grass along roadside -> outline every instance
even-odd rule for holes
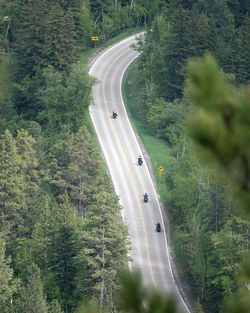
[[[145,121],[143,117],[143,108],[140,93],[141,86],[140,85],[140,81],[138,78],[138,65],[135,61],[127,70],[124,76],[122,86],[122,91],[125,105],[128,111],[132,125],[134,129],[139,136],[146,150],[151,162],[153,175],[155,182],[157,186],[157,190],[161,198],[161,202],[165,205],[167,204],[169,192],[165,183],[164,183],[167,171],[171,164],[172,159],[170,155],[170,149],[163,140],[153,137],[150,133],[145,125]],[[158,166],[162,166],[164,169],[161,176],[159,174]]]

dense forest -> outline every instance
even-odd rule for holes
[[[186,68],[188,60],[209,53],[216,59],[221,69],[220,74],[229,85],[234,97],[244,94],[250,76],[250,3],[246,0],[82,0],[0,0],[0,226],[0,313],[47,313],[74,312],[82,301],[94,299],[102,310],[117,312],[116,294],[120,284],[119,269],[127,264],[127,230],[122,224],[120,217],[120,205],[95,144],[89,125],[88,108],[91,102],[91,90],[94,80],[88,76],[86,68],[78,62],[88,49],[99,45],[128,28],[144,27],[147,31],[143,40],[139,40],[137,48],[142,52],[139,62],[140,78],[141,118],[145,118],[149,130],[155,137],[163,139],[172,149],[173,164],[166,178],[170,196],[168,206],[171,223],[171,238],[184,280],[192,287],[192,295],[196,303],[196,312],[226,312],[226,299],[240,289],[244,283],[239,279],[241,258],[249,248],[249,215],[239,211],[235,195],[229,194],[230,182],[215,170],[211,172],[198,158],[192,140],[185,130],[186,114],[193,115],[196,109],[189,76]],[[209,87],[215,87],[212,74],[205,81]],[[234,136],[238,139],[248,129],[238,127],[242,131]],[[94,43],[90,40],[91,36],[98,36],[100,41]],[[243,167],[236,163],[243,181]],[[202,71],[210,74],[210,65]],[[188,133],[195,137],[194,128]],[[221,147],[226,147],[226,142],[221,142]]]
[[[91,35],[98,35],[100,43],[119,33],[123,28],[139,25],[143,17],[132,8],[120,3],[113,4],[112,1],[99,1],[23,0],[9,1],[0,1],[1,90],[0,95],[0,262],[0,313],[28,312],[45,313],[74,312],[83,299],[94,299],[100,307],[112,311],[115,306],[114,297],[119,284],[118,270],[127,264],[127,231],[121,220],[119,202],[90,133],[88,110],[91,100],[91,90],[94,80],[87,75],[87,69],[79,63],[80,58],[88,48],[92,48]]]

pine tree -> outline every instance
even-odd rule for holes
[[[61,225],[61,216],[58,205],[54,199],[48,195],[40,200],[40,207],[41,211],[40,218],[37,222],[34,228],[30,242],[30,246],[32,253],[32,257],[41,270],[42,278],[43,283],[47,298],[50,302],[54,300],[60,301],[61,297],[60,291],[60,287],[57,283],[56,277],[57,273],[51,270],[51,266],[54,265],[54,259],[55,251],[54,249],[55,241],[58,231],[58,229]]]
[[[26,204],[28,211],[25,217],[25,224],[30,235],[34,226],[34,225],[39,218],[40,213],[40,209],[39,200],[41,197],[41,192],[40,188],[41,182],[40,173],[38,168],[39,164],[36,153],[35,148],[36,141],[33,137],[29,135],[27,131],[22,129],[17,131],[16,141],[17,151],[21,161],[20,164],[20,173],[23,177],[25,181],[25,190]]]
[[[7,129],[0,139],[0,211],[1,215],[3,214],[11,226],[11,237],[14,238],[24,235],[27,231],[24,218],[27,213],[27,204],[25,190],[25,182],[24,175],[20,172],[21,164],[21,160],[17,150],[16,143],[11,133]]]
[[[15,303],[16,311],[13,312],[22,313],[48,313],[47,305],[43,291],[43,286],[41,280],[39,267],[34,263],[33,263],[28,266],[28,270],[27,283],[18,290],[17,298],[14,303]]]
[[[224,81],[220,72],[218,66],[212,57],[207,54],[203,60],[197,63],[194,62],[189,64],[190,86],[191,94],[199,107],[198,111],[190,123],[189,129],[191,134],[208,153],[202,155],[208,160],[214,160],[221,170],[221,175],[226,175],[234,184],[233,189],[237,189],[238,195],[237,200],[240,201],[245,209],[249,211],[249,205],[250,201],[249,192],[249,181],[250,177],[248,153],[249,154],[250,133],[249,130],[250,113],[248,108],[249,104],[249,98],[246,91],[237,98],[229,93],[230,85]]]
[[[78,297],[76,285],[76,272],[77,274],[75,258],[77,253],[78,242],[76,234],[76,230],[73,224],[73,217],[74,213],[69,201],[67,193],[62,196],[61,202],[58,208],[58,218],[56,227],[56,231],[50,247],[50,260],[49,267],[55,276],[55,282],[57,287],[60,291],[60,299],[58,299],[62,307],[66,312],[72,309],[74,303]]]
[[[17,281],[13,276],[13,269],[10,267],[11,259],[10,257],[6,257],[5,241],[4,234],[0,232],[0,265],[1,263],[0,270],[0,303],[1,313],[11,313],[12,303],[13,299],[13,295],[17,288]]]
[[[188,36],[187,35],[187,30],[188,16],[186,11],[180,6],[179,6],[171,18],[170,24],[169,35],[168,39],[166,52],[165,56],[166,68],[166,83],[165,94],[167,99],[172,100],[179,98],[182,94],[183,85],[184,81],[184,67],[188,54],[186,50],[188,46],[187,43]]]
[[[227,0],[227,4],[230,10],[234,17],[236,24],[237,28],[241,26],[244,19],[244,17],[247,13],[249,16],[250,12],[250,6],[249,1],[245,0]]]
[[[83,282],[83,291],[85,286],[88,286],[87,295],[98,300],[101,311],[106,304],[111,309],[114,305],[114,293],[118,284],[118,271],[126,265],[127,259],[126,253],[127,249],[126,241],[127,232],[121,221],[120,208],[117,197],[111,191],[112,189],[107,179],[104,179],[99,185],[93,196],[93,202],[88,208],[88,216],[84,221],[85,229],[82,233],[83,246],[77,257],[78,262],[80,267],[84,267],[87,276]]]
[[[243,208],[247,212],[245,216],[249,219],[250,197],[249,182],[250,178],[249,165],[250,142],[249,131],[250,120],[249,109],[249,96],[246,91],[236,94],[232,93],[232,87],[224,80],[221,72],[216,62],[211,56],[207,55],[202,60],[190,62],[188,68],[190,79],[189,85],[191,94],[198,108],[195,114],[189,119],[188,126],[189,132],[198,144],[197,148],[201,159],[212,164],[223,179],[227,179],[230,183],[230,189],[235,205]],[[241,281],[242,286],[235,296],[231,296],[235,283],[232,278],[237,270],[239,258],[238,251],[231,254],[236,245],[232,243],[236,241],[238,245],[244,247],[238,250],[243,252],[248,246],[249,233],[248,232],[249,226],[246,227],[246,232],[247,240],[242,235],[242,229],[237,231],[237,227],[242,227],[239,219],[233,220],[231,218],[214,238],[214,244],[221,250],[219,254],[219,261],[225,264],[230,271],[231,276],[225,276],[225,271],[221,272],[222,276],[220,280],[215,276],[213,287],[216,283],[225,294],[230,294],[231,299],[227,308],[228,312],[238,312],[239,310],[244,313],[249,311],[249,291],[250,275],[249,250],[242,268],[243,278]],[[231,231],[236,228],[236,233]],[[223,251],[226,246],[228,251]]]
[[[250,52],[249,54],[250,46],[250,19],[248,15],[246,15],[243,21],[241,26],[238,30],[238,37],[236,41],[235,54],[235,64],[236,80],[238,84],[248,84],[250,80]]]
[[[16,81],[19,82],[27,75],[32,77],[35,73],[35,68],[40,65],[42,58],[42,48],[44,44],[45,26],[46,18],[50,8],[48,0],[35,1],[31,0],[26,0],[21,2],[20,6],[16,13],[15,23],[13,29],[14,39],[13,50],[16,63]]]
[[[59,203],[60,201],[60,197],[64,192],[65,190],[69,190],[68,173],[68,169],[71,159],[72,146],[73,136],[67,134],[64,138],[59,140],[54,144],[49,152],[50,168],[49,167],[50,175],[50,182],[53,193],[56,198]]]
[[[90,5],[89,0],[85,0],[84,2],[81,0],[73,0],[71,1],[67,1],[68,3],[65,12],[70,11],[73,17],[76,35],[76,41],[78,46],[78,50],[81,51],[86,48],[86,47],[91,45],[91,42],[90,37],[93,31],[94,27],[92,16],[90,12]]]
[[[60,132],[62,124],[66,122],[65,117],[65,113],[67,109],[65,101],[65,88],[63,84],[63,74],[55,70],[52,66],[49,66],[43,70],[44,83],[38,90],[39,99],[42,106],[41,110],[38,115],[38,120],[42,126],[45,133],[49,136],[53,132]]]
[[[73,202],[77,205],[78,209],[79,216],[83,217],[87,217],[86,206],[86,202],[89,197],[93,192],[95,178],[98,172],[100,164],[94,147],[89,133],[86,127],[84,125],[78,132],[75,136],[73,145],[73,149],[71,155],[71,161],[68,168],[68,180],[70,188],[70,195]]]
[[[59,5],[54,5],[48,14],[46,25],[45,34],[44,44],[42,48],[42,65],[46,67],[49,65],[51,65],[56,69],[60,71],[69,72],[71,64],[75,62],[76,58],[75,51],[75,28],[74,24],[73,17],[70,11],[64,13],[62,9]]]

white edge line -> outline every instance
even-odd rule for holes
[[[157,197],[156,191],[147,163],[145,162],[146,166],[154,192],[157,201],[157,205],[161,218],[161,220],[163,227],[165,242],[165,244],[167,255],[169,265],[172,278],[174,282],[178,293],[185,307],[189,313],[191,313],[190,312],[177,286],[176,282],[174,278],[171,264],[170,259],[168,246],[167,241],[167,237],[164,223],[160,205],[159,202],[158,195]],[[141,53],[138,53],[126,66],[123,71],[121,76],[120,83],[120,95],[123,107],[124,107],[125,115],[133,135],[139,151],[141,155],[143,155],[142,151],[138,142],[131,124],[129,119],[127,113],[126,107],[125,107],[122,95],[122,80],[125,72],[132,62],[137,58],[138,58]],[[123,43],[131,39],[137,35],[133,35],[121,41],[107,50],[97,58],[91,66],[89,72],[90,74],[92,69],[95,65],[96,62],[100,60],[103,56],[114,48]],[[99,135],[93,119],[91,115],[90,107],[89,106],[89,110],[92,121],[100,143],[101,147],[103,146],[101,143]],[[124,218],[124,212],[123,214],[124,209],[122,207],[121,213],[123,221],[123,222],[126,226]],[[117,190],[115,185],[114,184],[115,191],[116,189],[116,194],[118,194]],[[131,271],[131,265],[129,261],[129,267]],[[119,197],[119,202],[121,206],[121,204],[120,199]],[[108,166],[107,160],[106,162],[107,166]],[[129,253],[126,255],[130,256]],[[104,152],[103,148],[102,149]]]
[[[157,202],[159,212],[161,217],[161,221],[163,226],[165,241],[166,251],[172,278],[174,282],[179,295],[185,307],[188,311],[190,313],[190,312],[177,286],[176,282],[174,278],[171,264],[170,259],[168,246],[167,241],[167,237],[165,229],[165,227],[162,214],[161,209],[159,202],[158,196],[157,196],[155,188],[147,163],[145,162],[148,173],[150,177],[151,183],[153,187],[154,192]],[[127,69],[134,60],[139,57],[141,53],[138,53],[127,65],[123,71],[122,74],[120,82],[120,95],[125,112],[125,114],[132,132],[139,150],[141,155],[143,155],[142,151],[138,142],[131,124],[127,114],[126,108],[124,104],[122,93],[122,81],[125,73]]]

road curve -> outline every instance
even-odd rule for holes
[[[120,202],[123,208],[122,212],[124,223],[128,226],[130,239],[132,245],[132,249],[130,255],[133,260],[132,267],[139,268],[142,274],[144,284],[148,286],[153,286],[164,292],[172,292],[176,294],[179,300],[179,306],[180,312],[189,312],[176,286],[171,269],[165,229],[158,199],[148,168],[144,160],[143,166],[137,166],[137,159],[139,155],[143,155],[128,118],[124,105],[122,97],[121,88],[122,78],[126,69],[132,61],[138,57],[139,53],[131,48],[131,44],[135,43],[135,36],[131,36],[112,47],[102,54],[92,65],[90,69],[89,74],[97,78],[99,81],[92,89],[94,104],[89,109],[92,121],[100,143],[102,151],[112,179],[116,192],[120,198]],[[155,223],[160,222],[162,226],[162,232],[158,233],[155,229]],[[149,202],[144,204],[143,195],[146,191],[149,195]],[[117,120],[112,118],[112,112],[115,108],[118,112]]]

